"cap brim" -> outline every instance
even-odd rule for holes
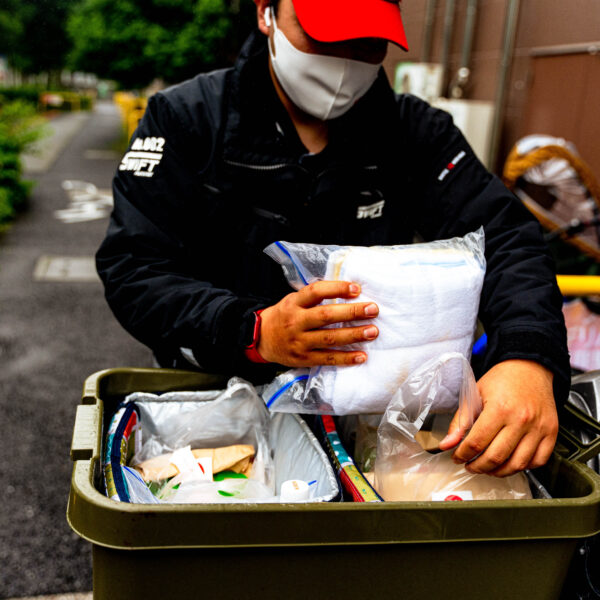
[[[336,42],[361,38],[381,38],[396,44],[405,50],[409,50],[402,21],[399,3],[387,0],[293,0],[295,11],[301,26],[308,35],[318,41],[325,42]]]

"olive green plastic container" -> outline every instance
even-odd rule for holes
[[[558,599],[571,559],[579,540],[600,532],[600,476],[576,460],[579,451],[570,440],[559,447],[546,467],[535,471],[554,499],[519,501],[420,502],[216,505],[146,505],[115,502],[100,493],[103,427],[123,397],[133,391],[153,392],[200,389],[220,389],[224,381],[218,377],[181,371],[150,369],[114,369],[93,374],[85,383],[82,403],[77,410],[71,454],[74,465],[67,516],[73,530],[93,544],[93,583],[95,599],[303,599],[431,599],[439,597],[469,599]],[[584,449],[587,458],[599,445]]]

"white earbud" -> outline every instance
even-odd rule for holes
[[[267,27],[271,27],[272,23],[271,16],[271,6],[268,6],[265,10],[264,15],[264,19],[267,26]]]

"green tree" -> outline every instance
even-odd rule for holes
[[[75,8],[69,20],[68,29],[73,41],[71,64],[73,68],[95,73],[102,78],[113,79],[128,88],[142,88],[156,78],[161,78],[168,82],[175,82],[192,76],[198,72],[228,64],[231,60],[233,42],[238,43],[230,36],[238,31],[233,19],[239,12],[238,2],[231,4],[225,0],[83,0]],[[246,6],[244,14],[249,13]]]
[[[16,0],[3,0],[0,10],[0,55],[11,55],[17,47],[19,39],[22,35],[23,27],[17,15],[18,5]]]
[[[77,0],[30,0],[18,2],[14,0],[3,0],[0,12],[0,54],[6,54],[12,66],[26,74],[35,74],[43,72],[55,73],[63,68],[66,56],[70,48],[70,41],[66,33],[66,21],[71,8]]]

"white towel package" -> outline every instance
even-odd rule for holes
[[[339,414],[382,413],[395,393],[413,371],[427,361],[448,352],[458,352],[466,357],[470,356],[485,268],[483,229],[462,238],[403,246],[353,247],[323,246],[277,242],[264,251],[282,264],[288,281],[297,289],[315,280],[337,280],[357,282],[361,285],[361,294],[354,302],[375,302],[379,307],[379,314],[373,321],[379,329],[379,335],[375,340],[344,348],[365,350],[369,358],[363,365],[292,370],[278,377],[264,390],[263,397],[272,410],[281,411]],[[348,302],[339,298],[333,302]]]

